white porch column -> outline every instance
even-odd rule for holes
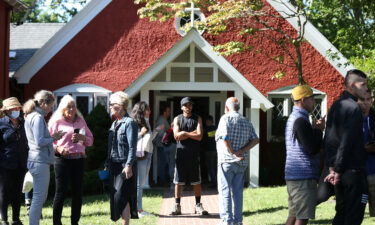
[[[144,101],[145,102],[149,105],[149,90],[147,89],[142,88],[140,92],[140,101]],[[149,175],[147,175],[146,181],[144,186],[142,187],[145,188],[150,188],[149,181]]]
[[[244,112],[243,105],[244,105],[243,98],[243,93],[242,89],[238,90],[235,90],[235,94],[234,92],[236,98],[239,100],[240,104],[240,110],[238,111],[242,116]]]
[[[255,145],[250,151],[250,162],[249,166],[250,182],[250,188],[259,187],[259,144]],[[254,128],[257,135],[259,136],[259,120],[260,104],[254,100],[251,100],[251,122]]]

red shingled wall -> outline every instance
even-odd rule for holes
[[[10,17],[10,13],[11,9],[9,5],[3,1],[0,1],[0,99],[3,99],[9,97],[9,31]]]
[[[139,19],[136,13],[137,7],[128,1],[114,0],[36,74],[25,88],[25,94],[28,98],[36,91],[43,88],[45,89],[54,90],[73,83],[91,83],[115,91],[122,90],[127,87],[151,65],[155,62],[180,39],[174,28],[172,20],[167,23],[151,22]],[[259,90],[264,94],[280,87],[297,83],[296,73],[293,69],[284,67],[261,54],[249,52],[231,56],[227,59]],[[304,73],[306,81],[312,86],[328,94],[330,104],[341,91],[342,76],[307,42],[303,48]],[[255,39],[247,38],[249,43],[271,53],[278,52],[282,54],[275,44],[264,38]],[[235,34],[212,36],[205,34],[204,37],[213,44],[235,37]],[[272,79],[273,74],[282,69],[287,72],[287,76],[280,80]],[[288,30],[295,31],[285,20],[282,25]]]

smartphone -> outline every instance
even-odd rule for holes
[[[74,133],[78,134],[80,131],[79,127],[78,129],[77,127],[75,130],[74,128]],[[79,141],[73,141],[73,143],[77,143]]]

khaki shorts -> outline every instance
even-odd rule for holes
[[[289,198],[288,199],[289,217],[296,217],[296,219],[315,219],[315,212],[317,201],[317,181],[312,179],[309,180],[304,180],[286,181],[288,194]]]
[[[375,217],[375,175],[371,175],[367,176],[368,185],[369,195],[369,207],[370,217]]]

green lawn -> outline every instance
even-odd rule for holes
[[[285,223],[288,214],[287,203],[287,197],[286,186],[281,187],[264,188],[250,189],[246,189],[244,193],[244,222],[248,225],[280,225]],[[85,196],[80,223],[82,225],[120,225],[120,220],[116,223],[111,222],[109,214],[109,201],[107,195]],[[318,206],[316,213],[316,220],[311,220],[309,224],[330,224],[335,212],[335,203],[332,199]],[[145,190],[143,202],[145,210],[156,215],[159,214],[162,200],[162,192],[154,190]],[[52,225],[52,204],[49,200],[43,209],[43,214],[44,218],[41,222],[41,225]],[[157,216],[151,216],[149,217],[144,217],[138,220],[132,220],[131,225],[155,225],[157,221]],[[63,211],[63,224],[70,224],[70,202],[67,203]],[[375,224],[375,218],[370,218],[368,212],[367,208],[363,225],[371,225]],[[25,225],[28,224],[28,218],[26,215],[26,208],[22,207],[21,217]]]
[[[115,223],[110,220],[109,205],[109,198],[105,195],[98,195],[94,196],[90,196],[84,197],[81,217],[80,221],[80,225],[117,225],[122,224],[120,220]],[[154,214],[158,215],[161,207],[162,197],[162,191],[145,190],[143,196],[143,205],[145,210]],[[43,210],[43,220],[39,221],[41,225],[52,225],[52,201],[47,201]],[[131,223],[133,225],[152,225],[157,223],[158,216],[148,216],[137,220],[132,220]],[[63,211],[63,215],[62,224],[70,224],[70,200],[67,200]],[[26,215],[26,208],[22,206],[21,213],[21,220],[23,221],[24,225],[28,224],[28,218]]]
[[[286,188],[285,186],[281,187],[264,188],[252,189],[247,189],[244,194],[244,211],[243,213],[245,217],[244,222],[248,225],[278,225],[285,224],[288,214],[288,207],[287,200],[288,198]],[[319,205],[316,211],[316,219],[309,222],[309,224],[331,224],[331,221],[334,216],[335,212],[335,203],[332,199],[326,202]],[[375,224],[375,218],[370,218],[368,212],[368,207],[365,214],[365,218],[362,224],[365,225],[371,225]]]

